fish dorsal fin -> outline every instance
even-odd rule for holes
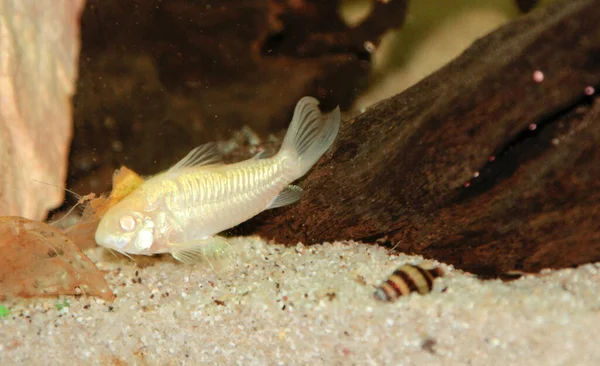
[[[217,149],[216,143],[212,142],[197,147],[189,152],[186,156],[170,168],[169,171],[171,171],[183,168],[195,166],[203,166],[219,164],[223,164],[222,157]]]
[[[283,189],[273,200],[265,209],[270,209],[285,206],[295,202],[299,200],[305,192],[299,187],[294,185],[289,185]]]

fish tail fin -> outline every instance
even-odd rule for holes
[[[338,132],[341,117],[339,106],[330,113],[326,115],[322,114],[318,107],[319,102],[315,98],[309,97],[303,97],[296,105],[293,117],[289,128],[284,138],[282,146],[279,153],[291,159],[294,167],[296,178],[300,177],[307,173],[310,169],[329,148],[332,144]]]

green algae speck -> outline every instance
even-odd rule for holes
[[[0,305],[0,319],[1,319],[9,315],[10,313],[10,309],[4,306]]]
[[[61,302],[60,301],[56,303],[55,308],[60,311],[65,308],[70,307],[70,302],[67,300],[65,300]]]

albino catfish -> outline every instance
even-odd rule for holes
[[[332,144],[339,130],[340,116],[339,107],[327,115],[322,115],[318,107],[318,101],[311,97],[303,97],[296,106],[292,120],[279,151],[276,155],[266,158],[258,155],[248,160],[232,164],[223,163],[214,143],[199,146],[168,170],[148,179],[124,199],[110,208],[101,219],[95,234],[95,240],[100,245],[124,254],[149,255],[160,253],[169,253],[177,260],[188,263],[203,259],[208,255],[221,252],[228,245],[226,239],[216,234],[247,220],[265,210],[290,204],[301,198],[302,190],[289,184],[307,173]]]

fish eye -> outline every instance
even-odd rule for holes
[[[132,231],[135,227],[136,226],[136,222],[133,216],[129,215],[125,215],[120,218],[119,222],[120,226],[123,230],[128,232]]]

